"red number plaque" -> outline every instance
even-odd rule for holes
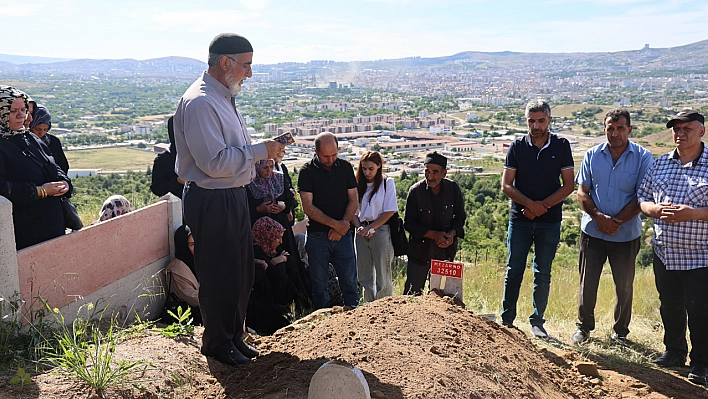
[[[463,274],[463,263],[458,263],[454,262],[437,260],[433,259],[431,262],[431,274],[444,276],[458,278],[462,278]]]

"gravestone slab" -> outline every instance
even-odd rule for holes
[[[371,399],[369,388],[361,370],[347,363],[334,360],[336,361],[329,361],[321,366],[313,376],[309,388],[308,399]]]

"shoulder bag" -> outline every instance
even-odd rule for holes
[[[407,255],[408,249],[408,240],[403,225],[403,221],[396,211],[388,220],[386,224],[389,225],[390,235],[391,240],[394,251],[394,256],[398,256]],[[385,179],[384,181],[384,191],[386,191],[387,184]]]

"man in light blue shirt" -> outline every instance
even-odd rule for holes
[[[584,211],[581,226],[579,261],[580,283],[578,302],[578,328],[572,338],[573,344],[580,344],[586,341],[595,326],[594,310],[600,278],[605,261],[609,258],[617,299],[614,312],[614,322],[611,341],[625,345],[631,316],[636,257],[640,247],[641,226],[640,211],[636,194],[642,179],[653,163],[653,156],[649,151],[628,140],[632,130],[630,115],[626,110],[616,109],[605,114],[604,127],[608,142],[597,145],[586,152],[576,179],[578,186],[578,199]]]

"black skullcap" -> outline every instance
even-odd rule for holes
[[[243,36],[233,33],[221,33],[213,39],[209,46],[209,53],[216,54],[236,54],[252,52],[254,51],[249,41]]]
[[[681,121],[686,122],[697,121],[704,125],[704,116],[696,111],[694,110],[687,110],[679,113],[667,122],[666,127],[671,128],[676,121]]]
[[[430,163],[435,164],[440,166],[444,169],[446,169],[447,162],[447,158],[440,154],[436,152],[432,152],[432,153],[427,154],[425,160],[424,159],[424,164],[428,164]]]

